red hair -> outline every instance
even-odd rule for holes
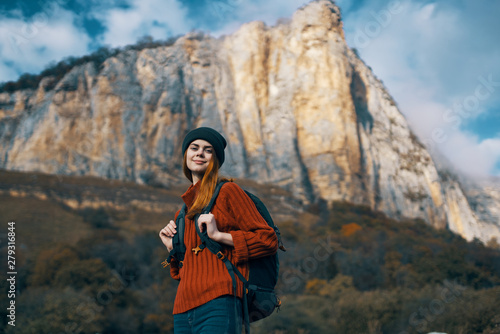
[[[217,185],[221,180],[228,181],[233,181],[232,179],[222,178],[219,179],[218,175],[219,169],[219,165],[218,160],[216,154],[213,154],[211,159],[203,176],[203,178],[198,182],[201,182],[199,190],[195,199],[193,203],[188,211],[186,215],[187,218],[192,219],[194,218],[196,214],[200,214],[204,208],[208,205],[211,199]],[[193,183],[192,173],[187,166],[187,151],[184,155],[183,164],[183,171],[185,176]]]

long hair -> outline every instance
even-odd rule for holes
[[[205,172],[202,179],[198,182],[201,182],[199,190],[193,203],[188,211],[186,215],[187,218],[192,219],[194,218],[196,214],[200,214],[204,208],[208,205],[211,199],[217,185],[221,180],[228,181],[233,181],[232,179],[222,178],[218,178],[219,166],[218,160],[216,154],[212,154],[212,159],[211,159]],[[191,182],[193,181],[192,174],[187,165],[187,150],[184,155],[183,164],[183,170],[184,174]]]

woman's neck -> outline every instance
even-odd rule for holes
[[[193,185],[194,185],[203,178],[203,174],[201,175],[193,173],[191,174],[192,176],[192,181]]]

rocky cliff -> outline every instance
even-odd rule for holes
[[[52,90],[45,88],[52,78],[45,78],[37,89],[0,94],[0,169],[34,171],[71,175],[89,175],[147,183],[172,184],[182,178],[180,144],[186,132],[197,126],[211,126],[221,131],[229,141],[223,174],[278,185],[292,192],[307,204],[321,199],[327,202],[342,200],[366,204],[393,217],[420,217],[438,227],[446,227],[469,239],[476,237],[486,242],[494,236],[500,239],[500,219],[476,212],[465,195],[458,180],[439,170],[428,152],[412,132],[406,120],[383,85],[347,45],[344,38],[339,8],[332,1],[318,0],[298,9],[290,21],[270,27],[259,21],[246,24],[233,34],[216,39],[198,34],[187,34],[171,46],[124,52],[108,59],[99,67],[91,63],[73,68]]]

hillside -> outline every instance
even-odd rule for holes
[[[493,243],[491,249],[478,242],[469,242],[449,231],[436,229],[419,220],[396,221],[367,207],[336,201],[329,209],[320,205],[302,206],[281,188],[262,186],[250,180],[237,180],[238,184],[252,191],[265,201],[282,233],[287,252],[280,252],[280,276],[277,288],[283,302],[281,311],[252,326],[254,333],[409,333],[436,332],[457,333],[500,333],[500,320],[497,307],[500,290],[500,250]],[[16,221],[17,267],[17,328],[6,326],[5,308],[0,312],[6,333],[59,333],[69,329],[82,333],[172,333],[172,309],[177,284],[160,265],[167,253],[156,233],[172,215],[171,209],[179,206],[184,186],[170,188],[139,186],[133,183],[86,177],[76,177],[2,171],[0,175],[0,218]],[[2,255],[6,253],[5,242],[6,234],[1,234]],[[7,296],[3,293],[0,297],[0,304],[5,306]],[[0,285],[7,290],[5,279]],[[6,272],[4,260],[2,270]]]

